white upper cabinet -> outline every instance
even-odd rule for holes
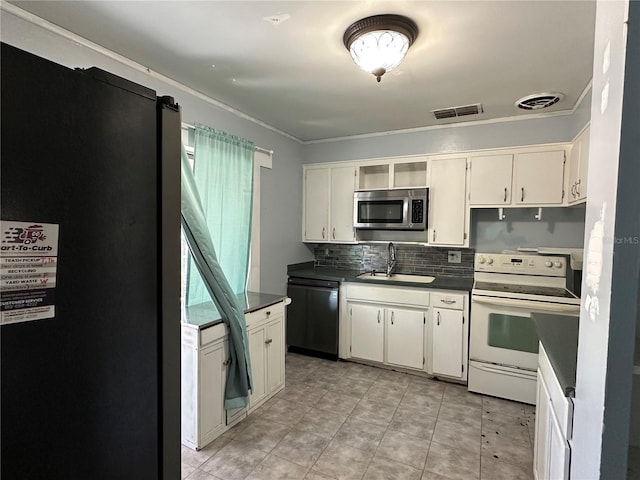
[[[567,203],[571,204],[580,202],[585,200],[587,195],[587,178],[588,170],[590,129],[588,126],[576,139],[572,146],[571,153],[569,160],[567,189],[568,191]]]
[[[511,201],[512,171],[513,165],[513,155],[509,154],[496,155],[472,156],[470,162],[470,187],[469,202],[471,206],[490,205],[508,205]]]
[[[460,246],[465,245],[466,239],[467,218],[466,197],[466,158],[445,158],[431,160],[429,196],[429,235],[428,240],[431,245],[445,245]]]
[[[529,149],[523,152],[487,154],[488,155],[471,156],[470,164],[471,168],[470,177],[469,202],[471,207],[493,206],[497,207],[506,206],[546,206],[562,204],[564,193],[564,175],[565,151],[561,148],[554,150]]]
[[[330,220],[331,231],[329,240],[339,242],[351,242],[355,240],[355,235],[353,226],[355,171],[355,167],[351,166],[337,167],[331,168]]]
[[[304,211],[303,240],[311,242],[323,242],[328,241],[329,192],[330,172],[329,168],[322,168],[318,169],[309,169],[305,171],[304,184]]]
[[[355,166],[313,168],[305,169],[303,241],[310,242],[335,242],[346,243],[355,241],[355,235],[353,227],[353,199],[356,171]]]
[[[514,158],[514,187],[515,205],[561,205],[563,200],[563,189],[565,154],[564,150],[555,150],[530,153],[516,154]]]
[[[416,188],[425,188],[427,185],[427,161],[426,157],[411,157],[409,158],[399,158],[389,159],[385,161],[376,161],[372,164],[358,166],[358,173],[357,190],[403,189]]]

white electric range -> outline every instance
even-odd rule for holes
[[[510,253],[477,253],[475,259],[471,309],[468,389],[471,391],[531,404],[535,404],[536,392],[536,372],[538,361],[538,339],[531,315],[534,311],[578,316],[580,309],[580,299],[567,289],[567,258],[560,256],[547,256],[534,254]]]

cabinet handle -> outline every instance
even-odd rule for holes
[[[577,184],[575,181],[571,188],[571,193],[574,199],[576,196],[576,192]]]
[[[437,324],[439,327],[440,323],[440,312],[437,312]]]
[[[441,302],[446,304],[449,305],[454,304],[455,302],[455,300],[445,299],[440,299]]]
[[[524,192],[524,187],[522,187],[521,190],[521,201],[524,201],[525,191]]]
[[[332,237],[335,241],[336,236],[335,235],[335,227],[333,227],[332,232]]]
[[[231,358],[229,358],[223,362],[223,365],[226,366],[232,363],[230,362],[232,361]]]
[[[503,202],[507,203],[507,193],[508,191],[506,187],[504,189],[504,197]]]
[[[394,311],[392,311],[391,314],[391,323],[393,326],[394,322]]]
[[[325,239],[325,229],[323,226],[322,233],[322,239]]]
[[[432,241],[435,242],[436,240],[436,232],[435,227],[433,231],[433,236],[431,237],[433,237]]]
[[[268,345],[272,343],[273,339],[269,339],[265,341],[266,342],[264,343]]]
[[[270,311],[266,311],[266,315],[268,318],[271,314],[271,312]]]
[[[378,310],[378,313],[377,320],[379,324],[381,321],[381,317],[380,310]]]
[[[575,187],[576,185],[576,196],[579,197],[580,195],[580,189],[581,181],[580,179],[576,182]]]

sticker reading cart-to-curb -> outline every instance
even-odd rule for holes
[[[33,222],[0,221],[1,240],[0,245],[0,325],[55,317],[55,295],[59,225]]]

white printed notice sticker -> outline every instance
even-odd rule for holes
[[[55,317],[55,296],[59,226],[55,224],[48,224],[32,222],[0,221],[0,325]]]

